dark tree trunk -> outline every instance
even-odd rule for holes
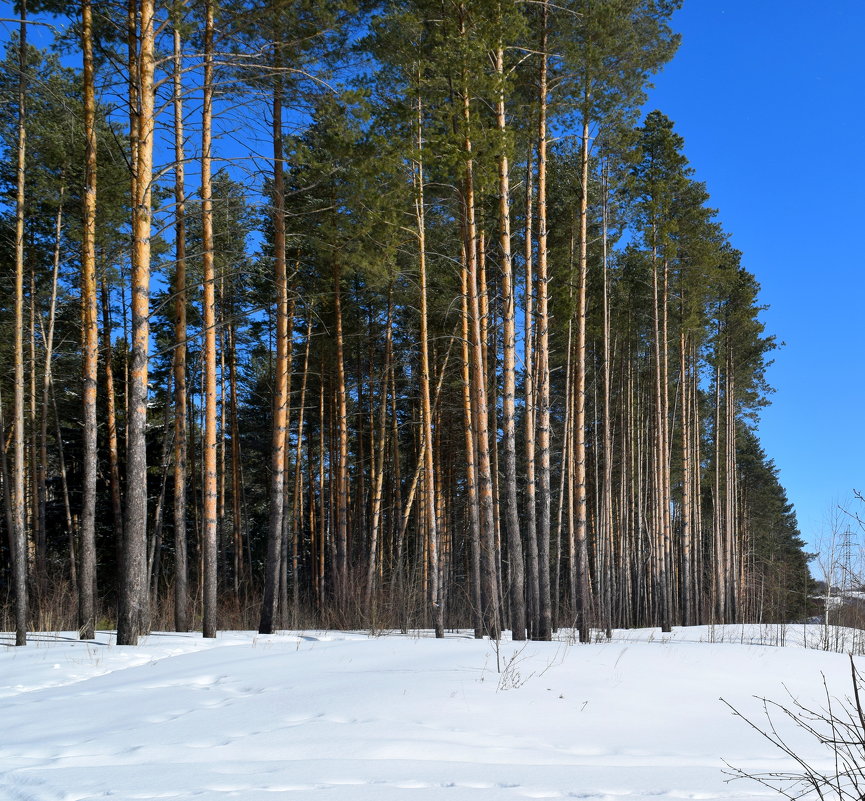
[[[285,242],[284,175],[282,140],[282,83],[277,79],[273,92],[273,139],[274,157],[273,206],[275,281],[277,296],[276,332],[276,355],[271,460],[270,512],[263,601],[259,629],[262,634],[272,633],[277,618],[284,506],[284,475],[288,397],[288,310]]]
[[[186,294],[186,228],[185,215],[183,105],[182,71],[183,67],[179,20],[175,20],[173,35],[173,97],[175,149],[175,231],[174,332],[175,347],[173,357],[174,393],[174,506],[173,510],[175,558],[174,585],[174,615],[175,629],[182,632],[189,630],[187,533],[186,528],[187,410],[186,359],[187,353]]]
[[[16,211],[15,260],[14,408],[13,423],[14,458],[13,469],[13,556],[15,595],[16,646],[26,645],[27,618],[28,614],[27,559],[27,548],[25,524],[25,452],[24,407],[23,301],[24,296],[25,180],[26,126],[26,1],[22,5],[19,44],[19,77]]]

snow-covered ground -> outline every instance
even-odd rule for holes
[[[788,701],[785,689],[803,701],[822,705],[822,674],[839,698],[849,692],[849,661],[845,655],[800,647],[821,640],[821,627],[730,627],[616,632],[612,641],[594,644],[501,642],[497,658],[495,644],[454,633],[441,642],[426,636],[332,632],[282,633],[271,636],[231,632],[209,642],[194,634],[154,633],[137,648],[115,646],[110,632],[101,633],[97,643],[78,642],[72,633],[33,635],[27,648],[9,647],[10,635],[0,635],[0,799],[79,801],[86,799],[308,799],[485,801],[531,798],[638,799],[766,798],[769,791],[747,781],[727,782],[722,760],[754,771],[784,766],[778,754],[718,699],[756,718],[760,711],[755,695]]]

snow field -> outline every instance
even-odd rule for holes
[[[765,770],[788,764],[718,699],[722,697],[756,721],[761,709],[753,695],[787,701],[787,691],[809,704],[823,705],[822,673],[836,696],[844,697],[850,688],[847,656],[794,646],[820,638],[821,627],[778,629],[731,627],[677,629],[663,637],[658,630],[616,632],[612,641],[587,645],[501,642],[497,659],[495,644],[456,633],[439,642],[427,636],[367,636],[356,632],[282,633],[266,637],[247,632],[227,632],[208,642],[196,634],[152,634],[137,648],[114,646],[111,633],[101,632],[96,643],[78,642],[72,633],[35,635],[26,648],[9,647],[9,635],[0,637],[0,698],[4,699],[0,735],[0,798],[12,801],[88,801],[92,799],[258,799],[382,801],[478,801],[534,798],[641,799],[749,799],[773,797],[756,784],[726,781],[722,759],[748,769]],[[818,754],[813,743],[797,741],[804,752]],[[753,644],[758,640],[787,643],[787,648]]]

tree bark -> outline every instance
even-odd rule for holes
[[[19,75],[16,208],[15,262],[14,405],[13,423],[14,435],[13,490],[12,494],[14,531],[13,535],[15,600],[16,646],[26,645],[28,607],[27,566],[27,549],[25,525],[25,463],[23,331],[24,271],[26,136],[26,0],[22,4],[19,43]]]
[[[97,149],[95,130],[95,103],[92,28],[92,10],[90,0],[82,0],[82,48],[84,59],[84,115],[86,146],[83,206],[81,281],[82,312],[83,430],[83,497],[81,518],[79,588],[79,636],[83,639],[92,639],[95,635],[95,593],[96,571],[95,533],[96,489],[98,463],[97,442],[97,395],[98,347],[95,236],[96,231]]]
[[[423,142],[423,122],[421,101],[418,97],[417,110],[417,142],[418,154],[416,162],[415,179],[416,196],[415,200],[419,258],[420,328],[421,374],[421,405],[423,437],[424,514],[430,542],[430,602],[436,638],[444,637],[443,606],[439,552],[439,539],[435,507],[435,476],[431,400],[430,395],[430,374],[427,291],[425,203],[424,195]]]
[[[524,378],[526,490],[526,535],[529,569],[528,612],[528,632],[530,637],[537,638],[540,624],[540,592],[539,565],[536,514],[536,443],[535,438],[536,402],[534,349],[535,351],[533,298],[534,290],[532,226],[533,187],[532,148],[530,144],[527,156],[525,195],[526,216],[525,225],[525,299],[524,322],[524,359],[525,363]]]
[[[135,200],[133,210],[133,238],[131,292],[132,336],[128,418],[127,481],[123,570],[119,599],[117,641],[121,645],[134,645],[149,628],[149,608],[146,549],[147,539],[147,469],[146,436],[148,389],[149,314],[151,203],[153,156],[153,139],[155,123],[154,100],[154,0],[140,0],[140,44],[136,61],[138,74],[137,87],[138,103],[136,155],[134,166]]]
[[[721,494],[721,446],[722,434],[721,423],[722,419],[721,408],[721,355],[719,351],[716,355],[715,382],[714,439],[713,445],[714,451],[713,521],[712,530],[712,555],[713,559],[712,580],[712,623],[724,623],[724,564],[725,550],[723,546],[723,514]],[[720,344],[720,333],[718,339]]]
[[[48,420],[50,405],[50,392],[52,376],[53,347],[55,327],[63,218],[63,202],[65,191],[65,184],[61,184],[59,200],[55,224],[55,236],[48,326],[47,333],[40,322],[45,353],[42,380],[42,388],[39,445],[39,456],[37,463],[36,475],[38,508],[37,512],[38,526],[43,535],[46,529],[46,515],[47,493],[46,475],[48,464]]]
[[[170,473],[172,453],[172,433],[170,407],[166,402],[164,413],[162,440],[162,452],[160,470],[160,485],[153,517],[153,535],[151,540],[148,561],[148,572],[151,602],[155,611],[158,601],[158,593],[161,558],[165,500],[169,473]],[[167,396],[171,394],[171,378],[167,390]]]
[[[516,338],[515,317],[516,307],[511,248],[509,167],[506,149],[506,118],[504,87],[500,85],[497,100],[497,125],[501,138],[501,152],[498,159],[500,236],[504,336],[503,349],[503,420],[505,463],[506,524],[508,545],[509,591],[512,638],[519,641],[526,638],[526,620],[523,554],[518,512],[517,493],[515,402],[516,387],[515,366]],[[500,43],[496,53],[496,71],[499,82],[504,81],[504,61],[503,48]]]
[[[602,248],[603,294],[603,444],[602,537],[605,553],[604,568],[601,572],[604,585],[598,588],[603,595],[603,617],[608,638],[612,636],[614,585],[621,582],[621,571],[615,564],[615,553],[613,531],[614,521],[613,466],[613,438],[611,404],[611,369],[611,330],[609,288],[608,240],[609,196],[608,171],[606,163],[603,170]]]
[[[540,454],[538,489],[540,512],[538,539],[540,609],[538,639],[550,640],[552,636],[552,625],[550,579],[550,515],[551,511],[550,458],[550,397],[548,273],[546,175],[547,142],[548,47],[548,0],[542,0],[541,59],[539,82],[538,164],[538,267],[537,272],[538,300],[537,365],[539,382],[538,393],[538,443]]]
[[[577,319],[576,334],[574,445],[576,503],[577,619],[580,642],[588,642],[590,634],[589,622],[590,604],[589,581],[586,470],[586,374],[587,370],[586,349],[588,262],[587,240],[589,145],[589,120],[584,116],[582,127],[581,146],[580,240],[579,269],[576,315]]]
[[[483,634],[483,620],[481,594],[481,579],[480,554],[481,550],[480,513],[477,485],[477,465],[474,429],[475,425],[472,403],[470,344],[470,320],[469,315],[467,249],[464,242],[462,249],[461,283],[462,299],[461,321],[463,409],[466,450],[466,478],[470,525],[472,616],[475,638],[481,638]]]
[[[31,581],[31,594],[36,596],[38,608],[42,613],[47,576],[46,549],[46,535],[39,512],[39,481],[37,417],[37,378],[36,349],[36,318],[38,314],[38,295],[36,285],[35,270],[32,260],[29,266],[30,281],[29,301],[28,305],[29,315],[29,433],[30,438],[29,455],[29,503],[27,528],[32,532],[30,546],[33,558]]]
[[[12,560],[13,576],[14,582],[15,560],[15,533],[13,499],[12,493],[13,488],[10,476],[7,454],[8,447],[5,432],[5,416],[3,406],[2,397],[0,397],[0,434],[0,477],[2,477],[4,513],[8,539],[7,543]],[[74,572],[74,560],[72,566]]]
[[[202,110],[201,200],[202,220],[203,308],[204,339],[205,405],[203,511],[204,526],[202,539],[204,576],[203,613],[203,637],[215,639],[217,630],[217,492],[216,327],[216,315],[211,171],[213,78],[213,0],[205,0],[204,79],[204,96]]]
[[[388,308],[386,324],[385,361],[381,376],[381,386],[379,402],[379,418],[377,428],[373,428],[374,433],[372,456],[373,482],[372,514],[365,596],[365,611],[372,624],[376,624],[374,598],[376,574],[379,563],[378,552],[380,544],[380,534],[382,519],[383,493],[387,436],[388,380],[391,367],[392,351],[392,317],[393,307],[391,286],[388,290]],[[371,395],[370,407],[373,407]]]
[[[348,507],[349,497],[347,392],[345,372],[341,282],[341,269],[338,257],[334,257],[332,268],[332,279],[335,321],[336,366],[337,441],[335,517],[336,523],[334,531],[336,606],[343,621],[347,613],[348,593]]]
[[[114,540],[117,551],[122,557],[123,529],[123,520],[116,410],[116,396],[114,382],[111,311],[109,291],[104,276],[101,282],[101,296],[103,331],[103,352],[105,379],[106,405],[106,417],[109,458],[109,478],[112,506],[112,516],[114,528]]]
[[[232,533],[234,556],[235,591],[240,598],[240,588],[244,585],[245,570],[242,507],[243,488],[238,408],[238,386],[235,324],[231,321],[226,328],[229,347],[228,362],[230,393],[229,413],[231,438],[232,502]]]
[[[480,518],[482,613],[484,626],[490,637],[498,639],[500,631],[500,615],[495,554],[495,533],[494,502],[489,440],[489,416],[487,378],[484,361],[485,344],[483,333],[484,322],[481,311],[481,289],[478,260],[478,231],[476,219],[473,148],[471,136],[471,111],[467,74],[462,74],[462,100],[463,149],[465,158],[464,179],[465,231],[467,262],[468,296],[471,345],[471,393],[477,461],[477,489]],[[464,8],[460,6],[460,33],[465,36]]]
[[[282,82],[277,76],[273,91],[273,146],[274,150],[273,209],[275,282],[277,298],[276,321],[276,353],[271,464],[270,511],[264,592],[258,633],[269,634],[273,632],[277,614],[281,558],[281,548],[284,506],[284,473],[288,400],[288,315],[285,228],[283,147],[282,142]]]
[[[286,279],[286,301],[287,307],[286,330],[286,359],[285,370],[287,375],[285,395],[286,399],[286,414],[285,427],[286,437],[283,452],[283,505],[281,539],[279,550],[280,560],[278,571],[278,601],[277,608],[279,625],[283,628],[288,627],[288,575],[290,522],[289,517],[294,511],[288,507],[288,478],[290,462],[289,435],[291,424],[291,408],[290,403],[292,392],[293,360],[293,324],[295,313],[296,296],[288,297],[288,285]]]
[[[311,313],[307,312],[307,323],[305,341],[304,362],[300,395],[300,406],[298,415],[297,436],[295,459],[295,475],[293,512],[292,519],[292,585],[294,625],[297,625],[300,603],[300,533],[303,523],[302,460],[302,449],[306,399],[309,370],[309,359],[313,319]],[[310,505],[310,521],[314,521],[314,508]],[[310,538],[314,542],[313,531]]]

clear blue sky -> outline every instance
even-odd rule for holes
[[[698,179],[707,183],[712,205],[762,287],[761,300],[770,307],[763,315],[768,331],[784,342],[767,377],[776,390],[770,407],[763,412],[759,432],[764,448],[780,469],[780,478],[797,510],[801,531],[810,545],[816,541],[831,505],[848,497],[854,488],[865,491],[865,250],[865,193],[865,116],[862,83],[865,72],[865,4],[860,0],[832,0],[816,4],[802,0],[687,0],[673,22],[683,39],[678,55],[657,78],[646,109],[658,108],[674,120]]]

